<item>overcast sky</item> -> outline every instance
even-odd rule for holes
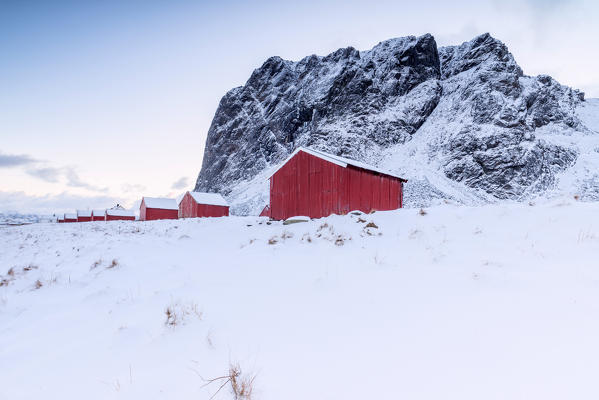
[[[142,196],[173,196],[192,188],[201,165],[206,134],[219,101],[228,89],[244,84],[252,71],[273,54],[295,61],[309,54],[325,55],[341,47],[352,46],[363,51],[385,39],[409,35],[433,34],[439,45],[458,44],[486,31],[506,43],[527,75],[549,74],[562,83],[584,90],[588,97],[599,97],[599,5],[594,1],[571,0],[485,1],[313,1],[155,1],[17,1],[0,1],[0,210],[43,213],[112,206],[117,201],[131,207]]]

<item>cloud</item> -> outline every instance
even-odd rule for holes
[[[31,164],[38,161],[27,155],[18,155],[4,154],[0,153],[0,168],[9,168]]]
[[[52,167],[39,167],[35,168],[30,168],[26,170],[29,175],[49,183],[58,183],[63,177],[66,181],[67,186],[87,189],[93,191],[100,192],[104,192],[108,191],[108,188],[104,188],[93,185],[86,182],[81,179],[76,171],[74,167],[62,167],[58,168]]]
[[[70,167],[65,167],[64,169],[65,173],[64,173],[67,179],[67,185],[71,187],[85,188],[89,190],[100,192],[107,192],[109,188],[103,188],[84,182],[78,175],[74,168]]]
[[[175,189],[178,190],[186,188],[189,186],[189,178],[187,177],[182,177],[176,181],[172,184],[171,189]]]
[[[107,192],[108,188],[104,187],[100,187],[86,182],[79,177],[75,167],[70,166],[62,167],[56,167],[48,166],[48,163],[36,159],[26,154],[17,155],[0,153],[0,168],[26,167],[25,172],[31,176],[49,183],[57,183],[64,179],[67,186],[87,189],[92,191],[101,192]]]
[[[58,182],[63,173],[63,168],[42,167],[40,168],[32,168],[25,171],[30,175],[47,182],[54,183]]]
[[[21,191],[15,192],[8,192],[0,191],[0,212],[13,212],[24,213],[45,214],[50,215],[57,213],[71,212],[77,209],[109,208],[118,203],[123,204],[122,199],[118,199],[114,197],[105,195],[89,196],[76,195],[66,192],[55,195],[48,194],[39,196],[29,195]]]

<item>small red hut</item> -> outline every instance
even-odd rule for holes
[[[108,221],[120,220],[124,220],[135,221],[135,214],[133,210],[128,210],[121,208],[113,208],[105,210],[105,220]]]
[[[77,222],[77,214],[75,213],[65,213],[64,216],[64,222],[67,223],[73,222]]]
[[[266,205],[261,212],[259,216],[262,217],[264,216],[269,217],[270,215],[270,206],[268,205]]]
[[[147,220],[172,219],[178,219],[179,208],[176,200],[169,198],[159,198],[143,197],[140,206],[140,220],[144,221]]]
[[[226,201],[220,194],[216,193],[188,192],[188,191],[181,200],[178,207],[178,214],[179,218],[213,217],[229,216],[229,207]]]
[[[77,222],[88,222],[92,220],[92,211],[88,210],[77,210]]]
[[[262,213],[278,220],[300,215],[318,218],[334,214],[345,214],[353,210],[359,210],[368,213],[374,210],[390,210],[401,208],[403,204],[403,183],[407,181],[403,178],[357,161],[305,148],[298,148],[270,175],[270,203]]]
[[[105,216],[106,210],[92,210],[92,221],[105,221]]]

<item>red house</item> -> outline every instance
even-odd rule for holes
[[[75,213],[71,214],[69,213],[65,213],[64,216],[64,222],[67,223],[73,222],[77,222],[77,214]]]
[[[140,220],[144,221],[147,220],[172,219],[178,219],[179,208],[176,200],[169,198],[157,198],[143,197],[140,206]]]
[[[105,221],[105,216],[106,210],[92,210],[92,221]]]
[[[270,175],[270,204],[266,206],[261,215],[266,214],[274,219],[281,220],[300,215],[315,218],[325,217],[331,214],[345,214],[353,210],[359,210],[366,213],[376,210],[390,210],[401,208],[403,204],[403,183],[408,180],[360,162],[310,149],[298,148]]]
[[[61,215],[57,216],[57,223],[64,223],[64,213],[61,217]]]
[[[92,211],[88,210],[77,210],[77,222],[88,222],[92,220]]]
[[[111,209],[107,209],[105,212],[105,220],[108,221],[120,220],[124,220],[135,221],[135,215],[134,211],[130,210],[126,210],[122,208],[115,208]]]
[[[179,218],[213,217],[229,216],[229,207],[226,201],[220,194],[216,193],[188,192],[188,191],[181,200],[178,207],[178,214]]]

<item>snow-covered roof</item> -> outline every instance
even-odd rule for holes
[[[106,210],[102,209],[103,210],[97,209],[93,210],[92,211],[92,215],[95,216],[104,216]]]
[[[120,209],[121,208],[117,209],[107,209],[106,211],[106,215],[113,216],[131,217],[135,217],[135,215],[134,211],[130,210]]]
[[[224,198],[220,194],[216,193],[196,192],[189,192],[190,194],[197,203],[202,204],[212,205],[219,206],[228,206],[228,204]]]
[[[64,215],[64,219],[77,219],[77,214],[73,213],[65,213]]]
[[[91,211],[92,210],[77,210],[77,216],[80,217],[90,217],[92,216]]]
[[[144,201],[147,208],[165,209],[170,210],[178,210],[178,205],[176,199],[166,198],[159,198],[143,197],[143,201]]]
[[[301,151],[330,162],[345,168],[349,165],[359,168],[376,172],[400,179],[405,182],[408,181],[403,178],[395,174],[379,168],[354,160],[322,152],[318,150],[310,149],[302,147],[299,147],[266,178],[268,179],[271,177],[280,169],[292,158]]]

